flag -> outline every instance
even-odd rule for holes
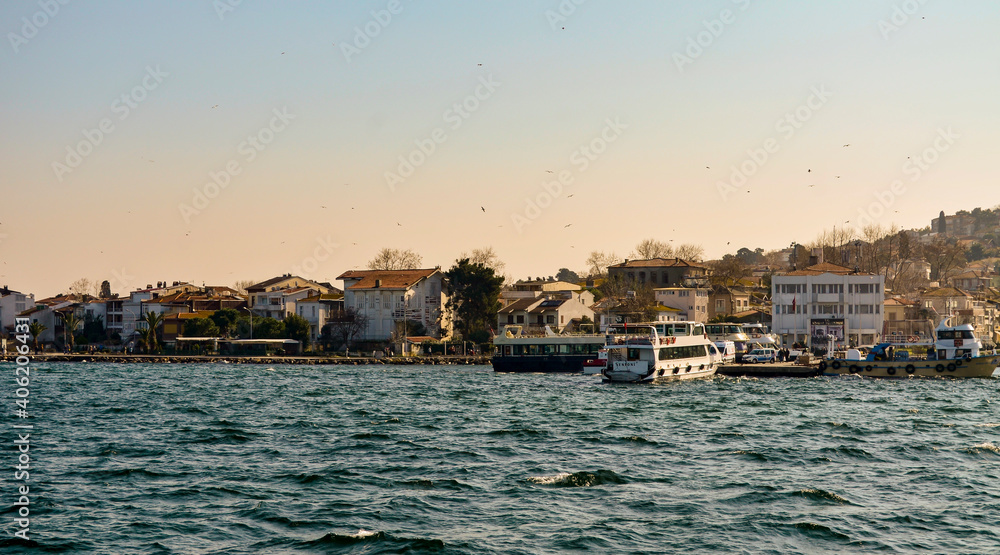
[[[793,302],[792,300],[791,310],[793,314],[796,313],[796,297],[793,296]]]

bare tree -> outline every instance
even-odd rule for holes
[[[674,257],[691,261],[700,262],[704,255],[704,249],[702,246],[693,244],[683,244],[678,247],[674,253]]]
[[[710,280],[713,285],[729,287],[739,284],[740,280],[752,275],[752,267],[739,257],[731,254],[727,254],[720,260],[708,264],[712,270],[712,274]]]
[[[648,238],[637,244],[634,251],[630,254],[629,258],[643,259],[664,258],[674,258],[674,248],[667,243],[650,238]]]
[[[409,249],[404,250],[400,249],[386,248],[382,248],[374,258],[367,263],[367,267],[371,270],[393,270],[412,269],[419,268],[422,262],[422,257],[418,254]]]
[[[86,295],[95,296],[100,293],[100,285],[86,278],[80,278],[69,285],[69,293],[75,295],[82,296]]]
[[[323,329],[323,334],[324,338],[330,338],[334,342],[340,345],[345,345],[349,350],[351,341],[367,329],[369,321],[368,317],[364,314],[351,307],[344,310],[333,313]]]
[[[954,271],[960,268],[966,262],[965,249],[957,243],[947,241],[939,236],[930,243],[923,246],[922,253],[925,259],[931,265],[931,279],[943,282]]]
[[[596,277],[606,277],[608,267],[621,262],[621,260],[614,252],[606,253],[602,251],[592,251],[586,261],[589,276]]]
[[[257,283],[257,281],[251,280],[239,280],[234,283],[232,288],[237,291],[240,295],[245,296],[247,295],[247,288]]]
[[[473,249],[471,255],[464,252],[461,253],[458,260],[467,259],[473,264],[480,264],[493,270],[494,274],[504,278],[504,282],[508,283],[512,281],[512,277],[504,274],[505,264],[499,257],[491,246],[480,249]]]

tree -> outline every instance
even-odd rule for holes
[[[561,281],[573,283],[580,281],[580,278],[578,274],[566,268],[561,268],[555,277],[557,281]]]
[[[60,314],[64,322],[64,332],[66,335],[66,342],[69,346],[69,350],[72,351],[75,343],[75,330],[80,327],[84,320],[79,319],[72,311],[66,314]]]
[[[383,248],[374,258],[367,263],[367,267],[371,270],[393,270],[412,269],[419,268],[422,262],[422,257],[411,250],[404,250],[389,248]]]
[[[654,320],[656,315],[655,308],[656,304],[653,286],[649,283],[637,283],[622,276],[615,276],[604,281],[599,288],[604,296],[614,300],[617,304],[616,312],[630,322],[646,322]]]
[[[309,321],[303,317],[296,314],[291,314],[286,317],[284,321],[285,331],[285,335],[287,338],[299,341],[302,345],[303,349],[309,346],[310,340],[310,331],[311,327]]]
[[[956,242],[950,242],[939,236],[927,244],[923,245],[922,252],[924,259],[931,265],[931,279],[941,281],[945,280],[951,272],[960,267],[966,262],[965,249]]]
[[[693,244],[682,244],[675,251],[674,256],[681,259],[693,261],[701,261],[704,255],[704,249],[702,246]]]
[[[142,333],[147,349],[151,352],[159,350],[158,331],[158,327],[163,323],[163,318],[161,314],[156,312],[145,312],[145,318],[146,328]]]
[[[220,331],[217,325],[211,318],[203,317],[190,319],[185,321],[183,331],[183,336],[188,337],[216,337],[220,336]]]
[[[457,259],[468,258],[471,263],[476,264],[481,264],[486,267],[492,269],[496,275],[504,278],[505,282],[512,279],[504,274],[505,264],[495,252],[491,246],[480,249],[473,249],[472,254],[468,255],[463,252]]]
[[[646,259],[661,258],[672,258],[675,256],[673,247],[666,243],[650,238],[642,241],[636,245],[635,249],[630,258]]]
[[[42,323],[35,321],[29,325],[28,330],[32,337],[32,344],[34,353],[37,354],[38,352],[38,339],[41,334],[49,328]]]
[[[752,271],[751,266],[747,263],[738,255],[727,254],[720,260],[709,264],[712,270],[710,281],[713,285],[728,287],[738,285],[741,280],[752,275]]]
[[[324,327],[322,332],[324,344],[338,347],[342,345],[347,347],[349,351],[351,341],[367,329],[369,323],[367,316],[359,312],[354,307],[352,307],[333,313]]]
[[[230,337],[232,333],[236,330],[237,323],[240,315],[235,309],[225,308],[216,311],[209,317],[215,324],[219,332],[222,337]]]
[[[103,319],[103,316],[99,315],[95,317],[89,314],[85,314],[83,325],[83,335],[86,339],[88,343],[94,343],[106,339],[106,332]]]
[[[110,283],[107,279],[101,282],[100,289],[99,298],[103,299],[107,299],[112,298],[111,288]]]
[[[254,318],[253,331],[254,338],[263,339],[282,339],[286,338],[286,331],[284,322],[273,318],[268,317],[264,318]]]
[[[480,264],[471,263],[468,258],[457,260],[455,265],[445,273],[449,294],[447,305],[456,317],[456,324],[464,338],[470,338],[475,332],[489,332],[501,307],[499,299],[503,284],[503,278],[496,275],[492,269]]]
[[[607,267],[620,263],[621,260],[614,252],[606,253],[602,251],[592,251],[586,261],[587,266],[590,276],[595,277],[607,277]]]
[[[233,289],[242,296],[247,296],[247,289],[258,282],[254,280],[237,280],[233,285]]]
[[[86,278],[80,278],[69,285],[69,293],[80,297],[89,296],[94,296],[94,294],[98,292],[96,285],[90,280]]]

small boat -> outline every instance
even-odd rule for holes
[[[609,326],[605,347],[608,352],[608,363],[603,373],[605,382],[620,383],[659,383],[677,380],[710,377],[714,375],[722,360],[705,331],[704,324],[689,321],[685,322],[663,322]]]
[[[855,375],[867,377],[897,378],[910,377],[990,378],[1000,362],[1000,355],[985,352],[979,339],[975,335],[971,324],[950,325],[950,317],[944,319],[935,330],[936,342],[884,342],[873,347],[864,359],[853,360],[841,358],[820,361],[819,368],[825,375]]]
[[[536,333],[525,333],[521,325],[508,325],[494,338],[495,354],[490,360],[495,372],[560,373],[583,373],[589,361],[599,360],[599,352],[604,346],[605,338],[603,334],[569,333],[557,334],[546,325],[544,332]]]
[[[583,373],[590,375],[601,375],[607,366],[608,356],[608,351],[604,348],[600,348],[595,359],[589,359],[583,363]]]

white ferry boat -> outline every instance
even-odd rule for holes
[[[935,331],[936,341],[931,342],[882,343],[873,347],[864,360],[833,359],[820,361],[819,368],[825,375],[856,375],[866,377],[899,378],[914,376],[919,377],[976,378],[990,378],[1000,363],[1000,355],[985,352],[979,339],[975,336],[973,326],[969,324],[951,326],[950,317],[943,320]]]
[[[714,375],[722,360],[708,336],[702,323],[689,322],[665,322],[615,325],[608,329],[605,347],[608,352],[608,363],[603,373],[605,382],[640,383],[658,383],[676,380],[709,377]]]
[[[757,344],[761,347],[766,348],[777,348],[777,337],[771,334],[766,326],[757,322],[756,324],[742,324],[742,327],[748,338],[748,344]]]

